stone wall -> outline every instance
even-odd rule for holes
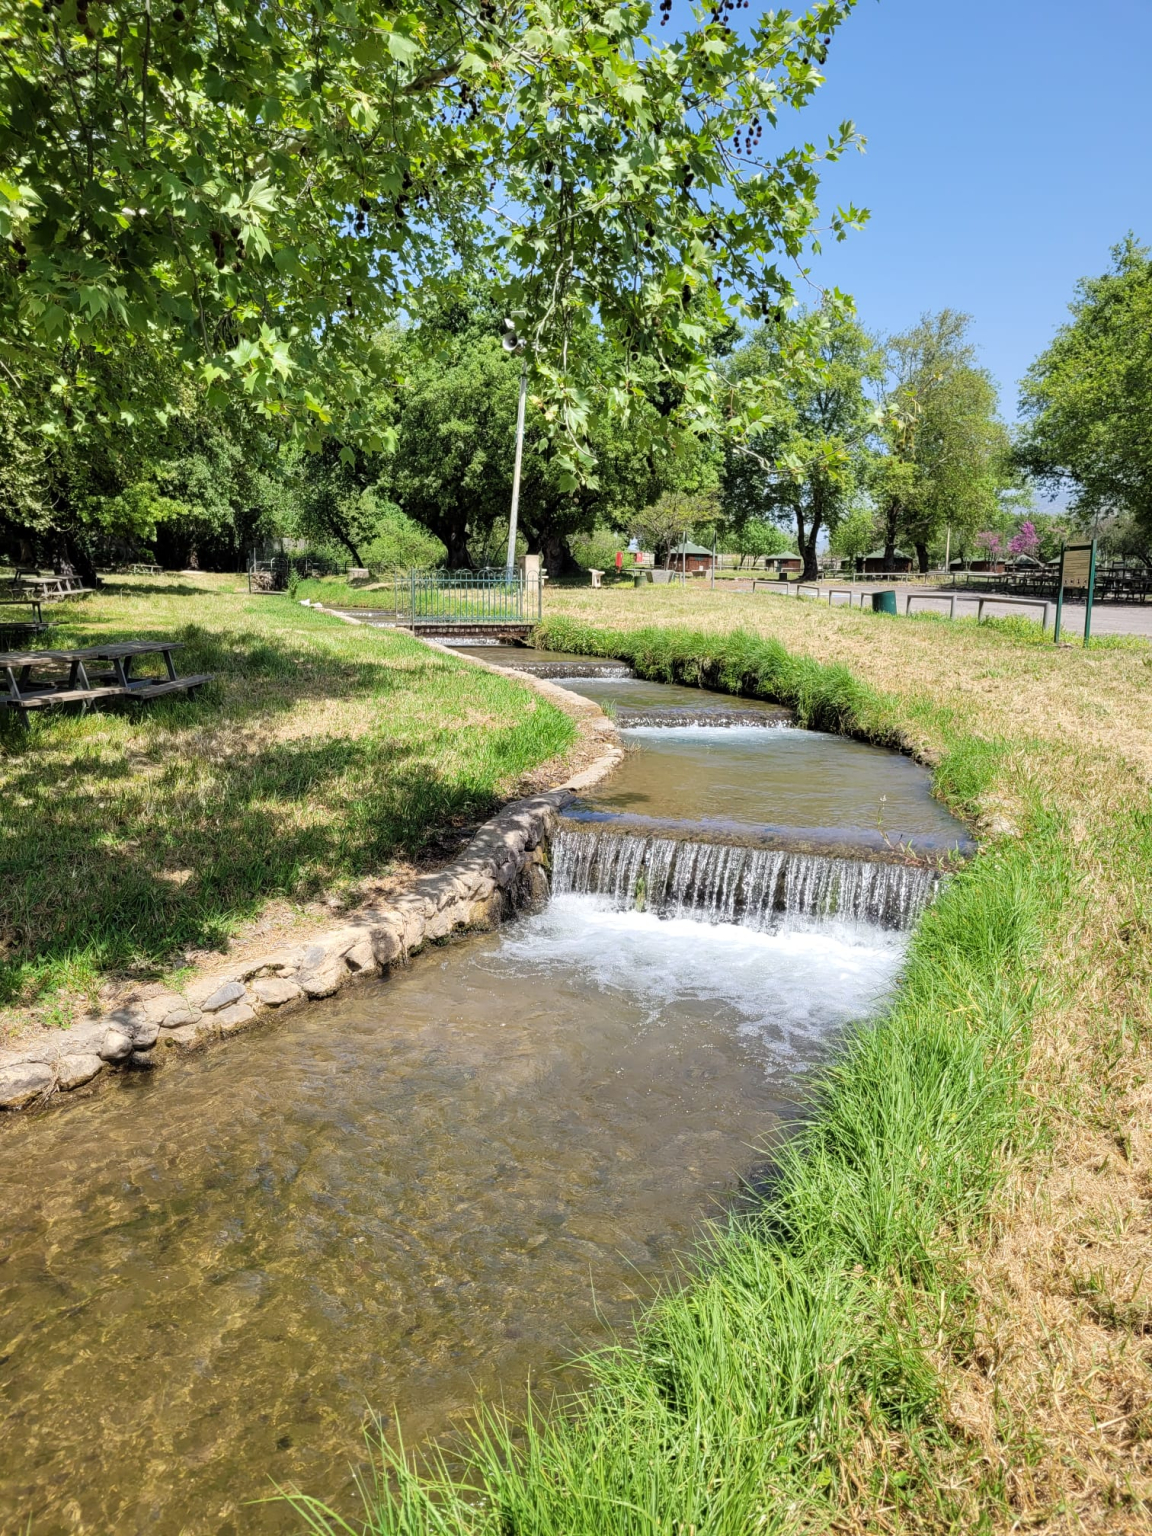
[[[394,901],[362,909],[340,927],[296,945],[290,944],[188,983],[180,992],[151,988],[115,1010],[0,1053],[0,1110],[22,1110],[116,1072],[155,1068],[171,1049],[193,1049],[241,1030],[270,1013],[330,996],[353,979],[381,975],[426,945],[466,931],[490,929],[515,910],[536,908],[548,899],[548,843],[563,805],[611,771],[622,756],[615,728],[593,704],[546,682],[515,672],[516,677],[576,717],[584,744],[598,753],[590,767],[560,787],[508,805],[481,827],[462,858],[443,870],[420,877]]]

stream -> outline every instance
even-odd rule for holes
[[[576,657],[563,683],[609,705],[631,750],[608,782],[569,808],[553,847],[553,897],[546,910],[418,958],[392,976],[262,1026],[153,1074],[128,1075],[94,1096],[0,1124],[0,1530],[46,1533],[155,1531],[161,1536],[293,1531],[299,1527],[282,1503],[251,1504],[289,1482],[355,1511],[354,1477],[373,1410],[412,1443],[458,1424],[480,1395],[521,1399],[526,1380],[565,1382],[565,1359],[621,1330],[691,1250],[708,1218],[730,1208],[795,1109],[805,1073],[824,1058],[846,1024],[873,1011],[895,986],[910,927],[938,889],[938,875],[905,852],[968,847],[964,830],[931,797],[928,773],[900,755],[792,728],[773,707],[636,681]]]

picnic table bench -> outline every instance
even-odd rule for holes
[[[171,654],[182,646],[178,641],[131,641],[73,649],[0,652],[0,672],[7,683],[7,695],[0,694],[0,705],[19,711],[25,724],[29,709],[76,703],[85,711],[95,703],[111,699],[150,700],[172,692],[186,691],[191,698],[197,689],[212,679],[213,674],[178,675]],[[166,676],[133,676],[132,667],[138,658],[150,655],[163,657]],[[47,669],[49,676],[34,675]]]
[[[26,592],[34,595],[41,601],[50,601],[89,595],[92,589],[85,588],[81,577],[74,575],[44,575],[29,573],[18,573],[11,584],[14,592]]]
[[[44,632],[48,628],[43,620],[41,606],[39,599],[13,595],[0,595],[0,647],[27,643],[36,635]],[[19,617],[7,610],[27,610],[27,617]]]

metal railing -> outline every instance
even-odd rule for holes
[[[487,624],[539,622],[542,616],[542,579],[528,579],[520,571],[510,574],[503,568],[479,571],[412,571],[394,581],[395,607],[399,623]]]

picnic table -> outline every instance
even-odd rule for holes
[[[86,596],[92,590],[84,587],[82,579],[76,575],[44,575],[28,573],[19,573],[14,579],[12,585],[14,591],[31,593],[41,601],[61,600],[69,597]]]
[[[41,605],[39,599],[14,595],[0,596],[0,646],[23,644],[47,629],[42,617]],[[27,610],[27,617],[19,617],[5,610]]]
[[[25,724],[29,709],[77,703],[83,712],[96,703],[111,699],[150,700],[172,692],[186,691],[191,698],[197,689],[212,679],[213,674],[177,675],[172,653],[182,648],[179,641],[130,641],[74,649],[0,652],[0,672],[7,683],[7,695],[0,694],[0,705],[19,711]],[[133,666],[138,659],[148,655],[163,657],[166,676],[133,676]]]

